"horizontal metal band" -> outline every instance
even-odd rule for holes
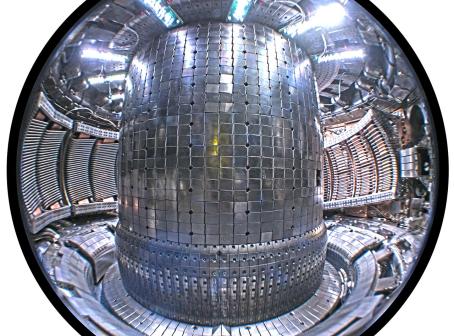
[[[118,262],[124,285],[130,295],[144,306],[166,317],[199,325],[214,325],[218,324],[237,325],[265,320],[282,314],[296,307],[313,295],[320,283],[326,255],[326,228],[322,225],[316,232],[304,236],[266,243],[242,245],[216,246],[181,244],[139,238],[134,234],[118,229],[116,238]]]

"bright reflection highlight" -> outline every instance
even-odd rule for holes
[[[124,94],[122,93],[118,93],[120,94],[113,94],[110,98],[111,101],[122,100],[124,99]]]
[[[181,19],[170,6],[164,4],[162,0],[143,0],[144,3],[156,16],[167,28],[171,28],[175,27],[181,23],[183,23]]]
[[[126,92],[131,93],[133,89],[133,84],[131,79],[130,76],[128,76],[126,77],[126,81],[125,88]]]
[[[86,58],[102,60],[106,61],[119,62],[124,63],[127,61],[128,57],[124,55],[114,54],[110,52],[95,50],[97,49],[84,49],[81,56],[82,58]]]
[[[333,61],[338,61],[352,59],[363,59],[366,55],[364,50],[362,49],[357,49],[355,50],[349,50],[331,54],[329,54],[322,56],[317,59],[318,63],[328,62]]]
[[[126,77],[127,76],[123,73],[124,74],[118,74],[106,76],[100,76],[92,77],[88,78],[88,82],[92,85],[97,85],[111,82],[120,81],[124,81]]]
[[[254,0],[234,0],[231,6],[228,16],[228,20],[230,21],[239,22],[243,22],[252,5],[253,1]]]
[[[347,12],[343,5],[337,2],[334,2],[327,5],[321,7],[315,11],[313,15],[309,17],[308,21],[301,22],[285,27],[282,32],[292,37],[318,27],[325,28],[333,28],[341,25],[344,19],[347,15]]]
[[[328,5],[319,8],[311,19],[312,25],[316,27],[323,27],[327,28],[336,27],[340,25],[343,21],[347,14],[346,9],[339,3],[335,2]]]

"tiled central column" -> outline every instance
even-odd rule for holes
[[[183,27],[166,33],[138,52],[129,71],[120,147],[120,224],[117,231],[118,260],[124,285],[131,296],[146,307],[169,318],[202,325],[237,325],[256,322],[278,316],[301,304],[313,294],[320,284],[326,253],[326,231],[322,221],[321,159],[322,138],[317,116],[317,101],[311,64],[306,56],[292,43],[278,33],[262,25],[211,23]]]

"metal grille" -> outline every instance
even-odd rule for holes
[[[90,183],[90,160],[92,152],[96,139],[71,139],[71,144],[70,142],[66,163],[66,186],[72,203],[76,203],[82,200],[92,197],[92,191]]]
[[[332,178],[325,177],[325,208],[334,208],[349,207],[372,203],[377,203],[386,199],[393,199],[397,190],[398,178],[398,167],[392,128],[389,130],[387,119],[381,113],[371,110],[356,126],[326,142],[324,167],[325,171],[329,171]]]
[[[21,163],[21,187],[24,200],[25,206],[29,214],[31,214],[41,205],[41,197],[38,190],[36,169],[37,165],[37,156],[36,156],[42,136],[48,124],[46,122],[35,119],[32,119],[27,129],[23,145]]]
[[[116,170],[118,147],[118,143],[114,143],[110,144],[97,144],[94,149],[91,164],[91,179],[95,200],[100,201],[117,195]]]
[[[261,244],[218,246],[176,244],[165,241],[151,241],[144,237],[140,237],[122,229],[117,230],[117,254],[123,282],[130,295],[141,304],[150,309],[169,318],[199,325],[240,325],[262,321],[281,315],[299,306],[313,295],[318,288],[322,277],[325,262],[326,238],[326,231],[323,223],[319,228],[304,236]]]
[[[47,208],[57,202],[62,201],[62,194],[60,189],[58,169],[59,169],[60,155],[60,151],[66,131],[47,130],[44,134],[37,155],[37,169],[38,185],[41,197],[42,197],[44,207]]]

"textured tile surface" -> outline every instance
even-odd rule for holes
[[[222,24],[216,23],[188,26],[167,33],[156,39],[136,56],[130,68],[120,144],[119,214],[120,222],[117,239],[120,268],[126,288],[135,299],[165,316],[197,324],[243,324],[277,316],[300,304],[314,293],[321,281],[326,247],[326,235],[322,220],[321,162],[322,140],[317,115],[317,98],[310,62],[293,44],[269,28],[259,25]]]

